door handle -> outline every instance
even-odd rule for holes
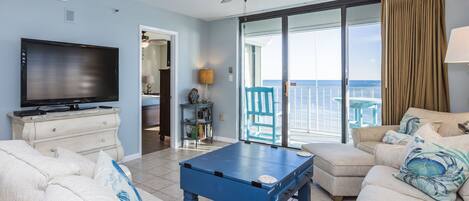
[[[289,81],[286,81],[284,84],[285,96],[288,97],[289,95],[289,88],[290,84]]]

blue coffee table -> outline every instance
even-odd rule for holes
[[[217,201],[282,201],[287,200],[292,197],[298,192],[298,200],[303,201],[310,201],[310,191],[311,179],[313,172],[313,157],[303,157],[296,155],[296,151],[280,147],[240,142],[194,158],[180,162],[180,186],[184,193],[184,201],[191,201],[198,200],[198,195]],[[269,175],[277,178],[278,182],[271,184],[265,184],[258,181],[260,175]]]

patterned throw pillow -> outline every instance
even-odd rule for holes
[[[121,201],[142,201],[141,197],[135,187],[130,180],[125,174],[124,172],[119,166],[116,161],[113,160],[109,155],[102,151],[99,154],[97,163],[95,171],[95,175],[94,179],[100,184],[107,187],[111,188],[119,199]]]
[[[393,130],[390,130],[385,133],[385,134],[382,141],[384,142],[382,143],[389,144],[406,145],[412,138],[410,135],[397,132]]]
[[[416,134],[410,146],[408,154],[398,173],[394,174],[395,177],[411,185],[439,201],[452,201],[456,200],[456,193],[468,179],[469,175],[469,145],[467,136],[449,137],[447,143],[445,138],[441,138],[437,140],[433,139],[425,139]]]
[[[436,121],[431,121],[428,119],[423,118],[415,116],[411,114],[406,113],[400,122],[399,130],[397,132],[410,135],[412,136],[424,125],[430,122],[432,126],[435,131],[438,131],[441,126],[442,122]]]
[[[405,114],[400,122],[400,126],[398,132],[410,135],[413,135],[419,128],[422,122],[421,123],[421,118],[418,117],[413,115],[407,114]]]

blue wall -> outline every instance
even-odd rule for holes
[[[208,43],[207,31],[208,23],[203,21],[159,9],[137,1],[119,0],[71,0],[67,2],[56,0],[0,0],[0,119],[0,140],[11,139],[11,132],[10,123],[6,115],[9,112],[20,109],[20,37],[31,38],[118,47],[120,51],[120,101],[113,103],[103,103],[121,108],[121,125],[119,135],[127,155],[138,153],[139,139],[139,91],[139,25],[146,25],[179,32],[179,54],[178,93],[181,101],[185,101],[185,95],[189,89],[197,85],[195,69],[205,64],[205,47]],[[64,23],[64,8],[74,10],[76,20],[74,24]],[[118,14],[113,13],[114,8],[121,9]]]
[[[215,84],[210,89],[210,97],[214,103],[214,112],[215,116],[214,121],[214,136],[224,138],[225,140],[234,141],[238,139],[238,129],[237,125],[239,108],[238,99],[237,95],[239,87],[237,75],[238,58],[237,45],[238,47],[238,31],[239,21],[236,18],[226,19],[209,22],[208,61],[208,66],[215,69]],[[233,81],[230,81],[228,77],[228,68],[233,66]],[[224,120],[220,120],[220,115],[224,115]]]

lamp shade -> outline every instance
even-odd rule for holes
[[[153,84],[155,83],[154,76],[152,75],[144,75],[142,78],[142,82],[146,84]]]
[[[199,83],[202,84],[210,85],[214,83],[214,70],[212,69],[200,69],[198,75],[199,79]]]
[[[446,56],[445,62],[448,63],[469,63],[469,26],[465,26],[467,27],[463,27],[452,29],[450,39]]]

